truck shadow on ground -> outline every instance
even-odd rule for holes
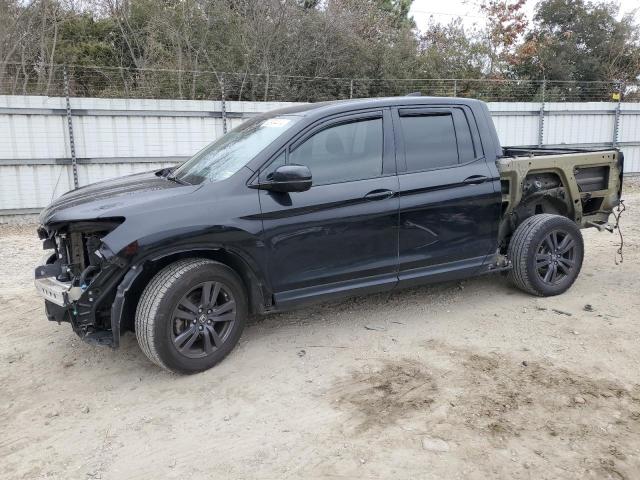
[[[443,306],[450,305],[455,309],[455,302],[462,299],[469,291],[484,294],[498,293],[502,295],[515,295],[524,298],[531,298],[528,294],[522,292],[511,285],[506,276],[497,274],[474,277],[460,281],[437,283],[409,288],[399,288],[383,293],[355,296],[333,301],[320,302],[289,311],[269,314],[262,316],[253,316],[249,319],[248,326],[252,326],[269,323],[271,328],[277,328],[277,323],[289,324],[299,319],[312,320],[328,320],[345,312],[356,312],[364,316],[369,311],[374,311],[381,316],[392,316],[398,313],[400,309],[411,307]],[[341,320],[350,321],[351,316]]]
[[[486,275],[461,281],[433,284],[403,289],[395,289],[389,292],[352,297],[328,302],[321,302],[289,311],[261,316],[254,315],[249,318],[241,342],[247,348],[251,348],[251,343],[260,340],[264,327],[271,333],[286,329],[289,334],[295,335],[301,334],[312,325],[320,328],[336,323],[348,327],[352,327],[362,323],[362,319],[370,317],[370,313],[374,312],[380,317],[390,318],[408,308],[429,308],[435,305],[442,307],[450,306],[455,309],[455,303],[463,299],[470,291],[484,295],[499,291],[503,295],[518,295],[526,299],[527,295],[514,288],[503,275]],[[120,353],[115,351],[115,355],[123,355],[144,369],[145,374],[156,371],[160,372],[159,368],[149,362],[139,348],[134,332],[127,332],[121,339]],[[237,349],[223,362],[232,361]],[[402,319],[410,328],[411,320]],[[87,344],[86,349],[95,349]]]

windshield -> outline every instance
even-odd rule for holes
[[[175,170],[172,176],[180,181],[192,184],[198,184],[205,181],[216,182],[227,178],[238,171],[257,155],[261,151],[295,123],[300,117],[287,115],[266,118],[259,118],[247,121],[221,137],[203,149]]]

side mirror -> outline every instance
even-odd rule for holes
[[[272,191],[281,192],[301,192],[309,190],[312,185],[312,176],[309,168],[303,165],[291,164],[279,166],[275,171],[268,175],[266,182],[259,185],[259,188]]]

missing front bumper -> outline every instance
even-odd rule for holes
[[[71,306],[71,303],[79,299],[82,292],[79,287],[73,287],[71,282],[61,282],[52,277],[36,278],[34,283],[37,293],[46,300],[61,307],[67,307]]]

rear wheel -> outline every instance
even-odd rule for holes
[[[579,274],[582,264],[584,252],[583,238],[579,229],[574,222],[565,217],[549,214],[540,214],[528,218],[516,229],[509,246],[508,255],[514,267],[510,272],[510,278],[517,287],[527,292],[540,296],[551,296],[560,294],[570,288]]]
[[[212,367],[224,358],[234,347],[241,335],[248,312],[247,297],[241,280],[233,270],[223,264],[206,259],[188,259],[171,264],[156,274],[141,295],[136,314],[136,336],[143,351],[151,361],[168,370],[180,373],[196,373]]]

